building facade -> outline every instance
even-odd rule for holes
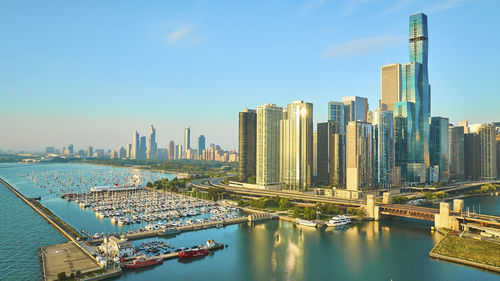
[[[441,117],[432,117],[430,127],[430,164],[432,167],[439,166],[438,181],[445,182],[449,181],[449,136],[448,138],[449,130],[449,119]]]
[[[464,170],[465,161],[464,158],[464,127],[460,126],[453,126],[449,128],[449,176],[450,180],[457,181],[463,181],[465,177]]]
[[[376,110],[378,111],[373,111],[373,117],[372,121],[373,129],[373,144],[374,182],[380,186],[392,186],[394,179],[395,155],[394,130],[394,120],[392,111]]]
[[[364,189],[371,188],[373,183],[373,164],[372,160],[373,152],[373,145],[372,141],[373,137],[372,125],[368,123],[359,121],[350,121],[346,129],[347,133],[346,137],[347,141],[346,146],[346,173],[347,171],[346,185],[347,189],[353,191],[358,191]]]
[[[381,110],[387,110],[394,111],[394,103],[401,101],[401,64],[397,63],[386,65],[381,67]]]
[[[280,121],[280,181],[284,184],[286,188],[298,190],[305,190],[312,184],[313,160],[313,107],[312,103],[307,103],[303,101],[295,101],[287,106],[286,110],[283,114],[283,120]]]
[[[150,127],[150,131],[149,142],[148,144],[146,153],[147,159],[156,159],[157,157],[157,151],[156,134],[156,130],[152,124]]]
[[[344,103],[340,102],[336,102],[330,101],[328,105],[328,121],[333,121],[337,122],[340,134],[345,135],[345,131],[346,121],[344,120],[345,116],[344,109]]]
[[[283,117],[283,108],[279,107],[274,104],[266,104],[257,107],[257,123],[256,158],[256,183],[261,186],[276,185],[280,183],[280,170],[279,165],[280,157],[280,122]]]
[[[256,139],[257,115],[255,110],[246,109],[239,113],[239,181],[247,181],[251,177],[256,175]]]
[[[344,135],[340,134],[340,128],[342,125],[335,121],[329,121],[317,124],[317,154],[318,176],[318,183],[321,185],[335,187],[345,187],[345,154]]]
[[[198,155],[201,156],[203,152],[204,149],[205,151],[206,143],[205,136],[203,135],[199,135],[198,140]]]
[[[496,154],[496,129],[493,125],[489,124],[485,124],[480,127],[478,131],[480,140],[480,167],[481,179],[488,180],[496,179],[497,175],[497,170],[496,163],[497,165]]]

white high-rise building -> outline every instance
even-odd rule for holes
[[[133,159],[138,159],[139,157],[139,135],[137,131],[135,131],[134,134],[132,144],[132,148],[130,158]]]
[[[280,122],[280,181],[285,184],[285,187],[291,189],[304,190],[311,186],[313,169],[313,107],[312,103],[307,103],[303,101],[296,101],[287,106],[286,112],[284,110],[283,118]]]
[[[263,186],[270,185],[276,185],[280,183],[280,122],[283,117],[283,108],[279,107],[274,104],[266,104],[257,107],[257,121],[256,166],[256,183]]]
[[[184,151],[183,151],[185,155],[185,152],[191,148],[190,145],[190,127],[186,128],[185,127],[184,142]]]
[[[148,144],[146,153],[147,159],[156,159],[157,157],[157,152],[156,133],[156,129],[151,124],[150,131],[150,135],[149,142]]]

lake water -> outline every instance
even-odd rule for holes
[[[170,260],[157,267],[124,273],[118,280],[348,280],[499,280],[499,275],[468,267],[428,258],[428,252],[440,238],[440,234],[430,232],[431,224],[405,219],[390,219],[377,222],[358,223],[345,230],[314,230],[283,221],[272,221],[255,225],[243,224],[229,226],[219,229],[213,229],[191,232],[164,239],[176,248],[187,247],[203,243],[210,238],[230,246],[206,257],[186,263]],[[42,274],[37,254],[40,247],[66,241],[63,237],[5,187],[0,186],[0,209],[4,224],[0,231],[0,280],[38,280]],[[81,164],[50,164],[36,165],[0,164],[0,176],[28,197],[43,196],[40,202],[77,229],[87,229],[97,232],[112,232],[116,230],[115,226],[105,220],[98,220],[92,212],[80,209],[77,205],[61,199],[56,195],[38,187],[22,175],[32,171],[36,173],[67,169],[71,171],[105,169],[125,169],[119,168]],[[481,213],[500,214],[500,197],[483,196],[465,199],[466,206],[481,206]],[[137,245],[144,241],[132,241]]]

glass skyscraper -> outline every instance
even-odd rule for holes
[[[409,46],[410,62],[402,64],[401,75],[401,101],[395,104],[395,116],[402,116],[406,117],[408,122],[407,131],[408,152],[407,159],[407,164],[424,164],[428,167],[430,163],[429,154],[429,129],[430,107],[430,86],[428,80],[427,62],[428,60],[428,45],[427,16],[422,13],[414,15],[410,15],[409,32]],[[405,105],[404,112],[398,112],[397,106],[401,106]],[[412,104],[413,110],[408,111],[408,104],[401,104],[407,102]],[[417,173],[414,177],[420,178]],[[423,169],[412,169],[418,171]],[[422,165],[412,165],[416,167]],[[404,168],[401,169],[403,174]]]

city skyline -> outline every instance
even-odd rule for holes
[[[0,128],[3,138],[0,149],[29,150],[42,150],[47,146],[61,147],[71,142],[77,147],[91,146],[115,149],[136,128],[143,128],[147,124],[158,124],[158,147],[167,147],[170,139],[182,144],[184,127],[193,127],[193,137],[201,134],[228,149],[237,149],[237,120],[232,116],[243,108],[253,108],[266,103],[284,106],[294,100],[304,100],[315,105],[314,123],[328,121],[327,103],[349,96],[367,97],[371,111],[377,108],[380,97],[380,67],[389,63],[403,63],[408,61],[407,42],[407,15],[423,11],[429,16],[429,74],[432,78],[431,116],[446,116],[454,126],[462,119],[473,123],[489,123],[495,121],[495,106],[500,99],[486,81],[493,80],[497,72],[489,68],[479,73],[464,70],[496,65],[498,58],[493,51],[498,38],[485,37],[481,31],[495,23],[492,14],[497,4],[491,0],[472,6],[469,1],[404,3],[399,8],[393,3],[380,4],[360,3],[347,13],[347,3],[320,2],[316,6],[306,2],[290,5],[274,4],[269,7],[270,12],[280,9],[294,21],[273,26],[269,31],[258,25],[255,33],[247,27],[249,18],[237,19],[239,8],[232,16],[237,26],[225,30],[213,16],[224,7],[206,7],[208,3],[200,2],[201,12],[188,7],[179,15],[167,13],[163,4],[158,4],[158,12],[138,8],[137,16],[124,11],[112,17],[120,22],[126,18],[136,27],[128,34],[135,39],[144,39],[140,45],[118,50],[115,56],[105,57],[110,47],[124,38],[126,27],[113,27],[114,33],[108,39],[98,38],[97,43],[108,47],[97,53],[84,51],[95,46],[89,43],[78,48],[71,40],[61,42],[56,35],[64,34],[80,43],[91,36],[96,26],[80,27],[80,35],[74,38],[66,34],[68,27],[60,27],[48,32],[63,19],[51,14],[72,9],[64,7],[38,15],[41,25],[35,34],[22,24],[1,32],[9,39],[0,49],[5,58],[4,68],[0,70],[0,90],[3,100],[0,106]],[[291,45],[289,52],[264,51],[251,43],[244,51],[257,58],[255,62],[245,60],[239,50],[240,43],[223,41],[223,34],[235,39],[246,34],[255,36],[259,43],[271,42],[277,49],[307,35],[308,44]],[[227,55],[211,75],[204,65],[199,87],[184,82],[192,73],[190,67],[207,64],[221,42],[227,45]],[[5,22],[22,19],[39,7],[19,8],[17,3],[3,3],[3,11],[17,11],[3,16],[0,21]],[[146,69],[141,61],[133,59],[129,62],[116,63],[121,59],[139,54],[149,63],[155,57],[167,60],[179,57],[162,69],[156,64]],[[168,35],[165,43],[144,35],[165,18],[173,19],[158,31]],[[97,24],[107,24],[104,14],[112,7],[104,5],[95,16]],[[79,57],[104,56],[104,62],[91,61],[86,65]],[[482,12],[482,17],[473,17],[467,21],[453,21],[474,12]],[[39,42],[40,52],[33,51],[28,39],[30,35]],[[72,22],[76,28],[87,21],[76,13]],[[468,45],[456,44],[464,31],[468,33]],[[263,24],[270,19],[266,11],[250,10],[263,16]],[[52,64],[45,63],[60,51],[61,58]],[[31,64],[19,57],[28,51]],[[198,22],[182,30],[183,22]],[[236,34],[238,26],[246,29],[243,35]],[[144,70],[138,71],[128,70],[133,64]],[[216,83],[207,81],[215,77],[225,77]],[[147,12],[154,20],[147,22],[144,18]],[[198,42],[190,42],[197,36],[204,37]],[[100,69],[104,67],[111,72],[105,75]],[[370,29],[362,28],[370,21]],[[470,54],[467,58],[460,55],[466,52]],[[296,38],[292,28],[298,28]],[[347,46],[353,52],[344,52]],[[139,134],[148,135],[146,129]],[[288,63],[291,57],[299,57]],[[73,96],[65,97],[69,91]],[[360,49],[354,46],[365,45]]]

